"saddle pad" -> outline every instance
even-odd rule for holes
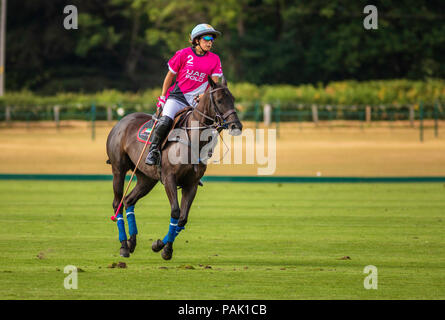
[[[161,148],[162,150],[168,140],[169,137],[172,130],[181,126],[182,126],[183,122],[186,120],[188,115],[190,114],[193,107],[189,106],[188,106],[178,112],[175,117],[172,127],[164,140],[161,144]],[[143,124],[139,129],[137,132],[137,139],[139,142],[146,143],[147,140],[152,128],[154,123],[154,119],[151,119]]]
[[[152,119],[143,124],[139,129],[137,133],[137,140],[143,143],[147,143],[146,142],[149,136],[154,123],[154,120]]]

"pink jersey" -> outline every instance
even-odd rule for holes
[[[208,86],[208,76],[216,76],[220,77],[223,75],[221,63],[219,56],[211,52],[207,52],[204,56],[200,56],[196,55],[192,48],[188,47],[180,50],[169,60],[168,65],[170,71],[176,75],[176,83],[168,89],[167,96],[183,102],[187,102],[188,105],[193,105],[193,99],[196,95],[204,93]]]

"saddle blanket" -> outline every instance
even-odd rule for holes
[[[147,143],[146,142],[153,126],[155,120],[151,119],[143,124],[139,129],[137,133],[137,140],[143,143]],[[180,127],[186,120],[188,115],[190,114],[193,107],[189,106],[183,109],[176,114],[171,130],[172,130],[175,128]],[[161,145],[161,150],[167,141],[171,132],[171,131],[169,133]]]
[[[152,119],[143,124],[139,129],[137,133],[137,137],[138,141],[143,142],[141,143],[146,143],[152,129],[154,122],[154,120]]]

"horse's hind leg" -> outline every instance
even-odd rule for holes
[[[129,168],[122,166],[119,167],[112,165],[113,179],[113,188],[114,194],[113,207],[115,214],[119,207],[117,218],[117,225],[119,233],[119,240],[121,244],[120,253],[121,257],[129,257],[130,254],[127,243],[127,237],[125,229],[125,223],[123,219],[123,205],[119,208],[120,202],[123,196],[123,190],[125,179],[125,175]]]
[[[151,191],[158,181],[147,177],[138,170],[136,171],[137,183],[133,190],[125,197],[124,202],[126,208],[126,212],[127,220],[129,227],[129,232],[130,238],[127,242],[128,248],[131,254],[134,252],[136,245],[136,237],[138,233],[135,217],[134,210],[135,205],[138,200],[146,195]]]

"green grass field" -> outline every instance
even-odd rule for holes
[[[445,236],[445,186],[441,184],[229,184],[207,183],[198,193],[190,214],[189,222],[175,242],[173,260],[164,262],[159,254],[151,251],[152,241],[165,235],[169,221],[169,204],[161,184],[136,205],[136,217],[139,229],[138,246],[129,260],[119,256],[119,245],[116,225],[111,220],[112,182],[0,181],[0,217],[2,224],[0,235],[0,285],[1,299],[445,299]],[[80,268],[77,291],[64,289],[64,268],[67,264]],[[362,272],[367,264],[378,267],[378,290],[365,290],[363,284],[366,275]],[[121,261],[127,262],[127,269],[107,268],[111,263]]]

